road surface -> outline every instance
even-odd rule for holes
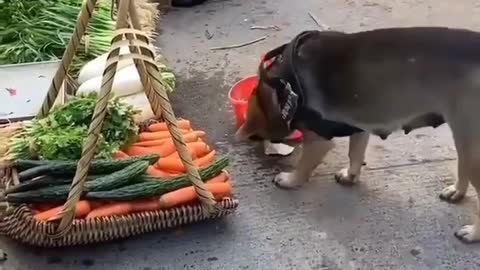
[[[353,269],[480,269],[480,245],[464,245],[453,236],[453,231],[468,222],[475,205],[472,189],[463,203],[452,205],[438,200],[438,194],[445,185],[452,183],[455,175],[455,153],[448,127],[418,130],[407,136],[396,134],[384,141],[375,138],[369,147],[367,159],[368,165],[359,184],[350,188],[337,185],[333,179],[333,173],[344,166],[347,160],[345,140],[337,140],[338,146],[317,170],[311,182],[297,192],[280,190],[271,185],[271,180],[284,160],[264,157],[259,146],[234,143],[232,137],[234,130],[233,114],[227,100],[227,91],[236,80],[255,72],[261,54],[293,37],[301,31],[317,27],[308,15],[311,11],[324,24],[337,30],[354,31],[390,26],[443,25],[480,29],[480,4],[472,0],[403,0],[399,1],[325,0],[321,1],[309,0],[298,1],[282,0],[211,0],[195,8],[171,10],[160,22],[161,33],[157,41],[179,76],[178,88],[172,98],[178,115],[192,119],[197,127],[206,131],[221,153],[231,155],[233,159],[233,173],[240,206],[235,214],[223,220],[194,225],[162,233],[154,233],[119,242],[86,247],[51,250],[28,248],[4,239],[1,243],[9,259],[0,265],[0,269],[13,270],[114,269],[118,270],[223,269],[279,269]],[[268,36],[264,42],[242,48],[211,52],[210,47],[238,44],[264,36]],[[253,26],[277,25],[281,30],[249,30]]]

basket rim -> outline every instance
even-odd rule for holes
[[[225,209],[214,216],[207,216],[203,215],[202,207],[200,203],[192,205],[175,207],[170,209],[142,212],[119,216],[103,217],[90,220],[82,219],[84,220],[76,219],[68,233],[60,238],[56,239],[47,235],[47,232],[53,232],[55,223],[51,223],[35,220],[30,209],[24,205],[17,207],[11,213],[0,220],[0,233],[13,240],[34,246],[55,248],[60,247],[84,245],[109,242],[109,241],[123,239],[147,233],[174,228],[184,225],[196,223],[206,220],[213,220],[233,213],[237,208],[239,204],[237,199],[229,198],[225,198],[218,202]]]

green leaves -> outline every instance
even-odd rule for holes
[[[87,137],[88,130],[93,114],[96,103],[96,94],[88,94],[90,95],[79,97],[75,97],[67,104],[54,108],[48,117],[43,119],[35,120],[26,128],[21,137],[17,138],[13,141],[12,148],[13,153],[17,158],[28,159],[48,159],[69,160],[80,159],[82,147]],[[133,141],[138,133],[138,128],[134,122],[133,117],[138,111],[116,99],[113,99],[109,101],[101,135],[97,143],[96,156],[98,158],[110,159],[113,153],[121,148],[120,147]]]

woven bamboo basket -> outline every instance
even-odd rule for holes
[[[167,94],[160,80],[160,71],[155,61],[155,52],[150,49],[148,36],[141,30],[141,26],[135,6],[134,0],[121,0],[117,3],[118,9],[117,14],[116,31],[112,41],[112,45],[104,71],[101,88],[88,133],[67,200],[61,213],[62,219],[57,223],[36,221],[27,205],[9,205],[4,202],[0,203],[0,233],[18,241],[35,246],[48,247],[74,246],[115,240],[149,232],[162,230],[205,220],[218,218],[233,212],[238,205],[238,201],[230,198],[217,202],[204,185],[188,151],[182,135],[180,131]],[[89,166],[94,156],[95,148],[105,115],[114,77],[116,73],[117,62],[123,59],[132,59],[138,71],[148,99],[156,118],[166,122],[180,157],[187,170],[187,174],[199,198],[199,204],[171,209],[137,213],[121,216],[113,216],[87,220],[74,218],[75,205],[79,201],[87,175]],[[61,64],[54,77],[41,109],[36,117],[41,118],[47,115],[55,102],[66,77],[66,73],[71,63],[79,43],[79,37],[83,36],[97,0],[89,0],[84,3],[73,35],[63,56]],[[0,190],[19,183],[18,175],[12,161],[4,159],[0,164]],[[22,123],[18,122],[0,127],[14,136],[22,127]],[[129,46],[131,54],[119,55],[119,49],[124,46]],[[0,156],[4,155],[6,150],[0,147]]]

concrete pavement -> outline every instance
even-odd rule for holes
[[[471,189],[465,201],[455,206],[438,200],[438,194],[445,185],[452,183],[455,173],[455,153],[447,126],[436,129],[423,129],[409,135],[395,134],[385,142],[375,138],[369,147],[367,158],[368,165],[359,184],[353,187],[338,186],[333,179],[333,173],[344,166],[347,160],[345,140],[338,140],[338,145],[317,170],[314,179],[303,188],[296,191],[279,190],[270,183],[283,160],[265,157],[256,145],[235,144],[232,139],[234,120],[226,95],[229,88],[235,81],[256,71],[260,55],[267,50],[284,42],[303,30],[317,28],[307,13],[312,12],[324,23],[335,29],[350,31],[390,26],[421,25],[446,25],[480,29],[480,5],[473,0],[408,0],[396,1],[326,0],[322,1],[306,0],[297,2],[285,0],[209,0],[205,4],[189,9],[172,10],[160,22],[161,32],[159,44],[179,76],[178,89],[172,98],[178,115],[192,119],[196,125],[210,134],[210,139],[222,153],[231,155],[236,189],[240,205],[235,214],[223,220],[199,224],[163,233],[156,233],[108,244],[58,250],[47,250],[28,248],[4,239],[1,243],[9,258],[0,267],[5,270],[108,269],[128,270],[213,269],[367,269],[480,269],[480,245],[464,245],[453,237],[454,230],[469,222],[476,200]],[[265,35],[267,39],[263,42],[243,48],[221,51],[210,51],[210,47],[242,43]],[[273,25],[279,26],[280,30],[249,30],[252,25]]]

